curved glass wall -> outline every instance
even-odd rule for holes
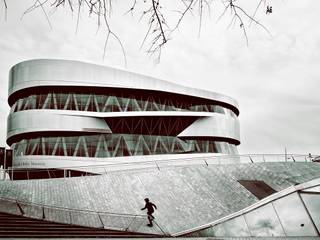
[[[10,112],[15,112],[32,109],[47,109],[70,110],[81,111],[104,112],[116,112],[139,111],[184,111],[207,112],[214,112],[229,115],[233,117],[237,117],[235,113],[230,109],[218,105],[210,104],[196,103],[192,101],[184,101],[177,99],[172,99],[154,96],[144,97],[131,95],[128,97],[112,95],[112,93],[107,95],[92,94],[60,93],[56,93],[52,92],[52,93],[33,95],[17,100],[13,105]]]
[[[214,153],[237,154],[237,149],[235,145],[220,141],[206,140],[182,140],[176,137],[166,136],[156,136],[132,134],[101,134],[97,135],[78,136],[66,137],[44,137],[33,139],[25,139],[12,145],[13,150],[15,156],[32,155],[44,155],[67,156],[90,157],[100,158],[107,157],[128,156],[145,155],[166,154],[189,153]]]
[[[319,186],[314,189],[306,189],[292,193],[286,196],[276,199],[269,203],[256,208],[250,211],[210,227],[187,235],[187,236],[198,237],[277,237],[281,237],[285,236],[290,237],[304,237],[319,236],[320,226],[320,197]]]

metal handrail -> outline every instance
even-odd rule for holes
[[[139,214],[117,213],[102,211],[98,211],[87,209],[83,209],[69,208],[60,206],[43,204],[27,201],[22,201],[17,199],[4,197],[0,196],[0,200],[13,203],[14,204],[16,204],[21,216],[27,215],[26,214],[25,210],[23,210],[23,206],[40,207],[41,209],[42,216],[40,217],[44,220],[46,220],[55,222],[54,220],[50,219],[47,218],[45,214],[45,209],[56,210],[60,210],[69,213],[70,222],[72,218],[72,213],[78,213],[80,212],[88,214],[96,214],[101,224],[101,228],[105,228],[106,226],[101,218],[101,216],[117,217],[130,218],[129,224],[121,229],[125,231],[130,231],[130,226],[138,219],[146,219],[147,221],[147,215]],[[156,226],[157,226],[164,236],[168,236],[168,233],[167,233],[161,228],[157,222],[154,222]],[[71,221],[70,223],[62,222],[65,224],[74,225]],[[33,217],[34,218],[38,219],[39,218]]]
[[[153,164],[156,169],[161,170],[161,164],[170,163],[175,163],[193,161],[197,166],[199,163],[207,165],[216,164],[224,164],[224,162],[230,160],[238,159],[242,160],[246,157],[247,162],[255,163],[262,162],[288,162],[288,160],[292,160],[292,162],[312,162],[315,156],[310,157],[309,155],[299,154],[243,154],[241,155],[231,155],[209,156],[199,156],[183,158],[173,158],[158,160],[135,161],[129,162],[108,163],[104,164],[84,166],[85,165],[71,166],[65,166],[62,168],[43,168],[39,169],[31,168],[18,168],[0,169],[0,171],[6,171],[23,172],[30,169],[30,171],[35,172],[45,172],[49,170],[78,170],[80,171],[84,169],[110,168],[117,166],[117,167],[122,166],[134,165]],[[266,161],[266,157],[277,157],[276,161]],[[255,161],[257,157],[261,161]],[[278,161],[278,159],[285,159],[282,161]],[[213,163],[211,160],[217,161]],[[232,163],[238,163],[237,161]]]
[[[75,211],[81,212],[96,213],[110,215],[124,216],[133,217],[145,217],[148,215],[138,214],[133,214],[121,213],[117,213],[102,211],[98,211],[87,209],[82,209],[70,208],[54,205],[41,204],[39,203],[28,201],[22,201],[17,199],[5,197],[0,196],[0,200],[8,201],[11,202],[15,202],[19,204],[34,206],[44,207],[52,209],[57,209],[61,210],[72,211],[77,212]]]
[[[44,178],[61,178],[78,177],[94,175],[103,175],[111,172],[120,171],[153,169],[160,170],[180,166],[204,165],[207,166],[217,164],[225,164],[252,163],[250,164],[265,162],[290,162],[294,163],[303,162],[313,162],[313,160],[319,162],[317,155],[293,154],[244,154],[242,155],[195,156],[193,157],[187,156],[184,158],[170,158],[166,159],[144,160],[140,161],[134,160],[123,162],[122,161],[109,163],[107,159],[105,164],[83,166],[66,166],[58,168],[43,168],[39,169],[31,168],[18,168],[0,169],[0,181],[3,180],[15,179],[14,176],[20,172],[22,172],[27,175],[22,179],[37,179],[29,176],[30,174],[47,173]],[[72,177],[71,171],[76,171],[81,172],[73,176]],[[57,176],[53,173],[59,174]]]

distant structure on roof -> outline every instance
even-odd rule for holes
[[[74,165],[89,166],[106,164],[109,160],[113,161],[122,157],[122,161],[129,161],[136,156],[157,155],[166,155],[172,157],[182,153],[186,157],[191,154],[238,154],[237,147],[240,143],[239,121],[237,117],[239,113],[238,105],[236,101],[224,95],[203,90],[190,88],[154,78],[112,68],[74,61],[60,60],[31,60],[14,65],[10,72],[8,102],[12,109],[8,119],[7,144],[14,150],[13,167],[23,169],[62,169]],[[80,172],[71,171],[73,175]]]

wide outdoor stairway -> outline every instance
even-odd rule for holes
[[[42,220],[25,217],[11,214],[0,213],[0,236],[1,238],[32,237],[40,237],[44,238],[53,237],[82,237],[80,238],[89,237],[87,238],[96,237],[144,237],[142,238],[151,237],[155,237],[156,235],[137,233],[120,231],[103,229],[92,228],[80,226],[65,224],[58,223]]]
[[[93,235],[124,234],[144,235],[181,236],[184,232],[218,220],[258,202],[258,198],[239,183],[239,180],[253,180],[262,181],[276,191],[281,191],[291,186],[306,182],[320,177],[320,163],[272,163],[247,163],[212,165],[193,165],[155,169],[148,169],[117,171],[100,176],[96,176],[22,181],[0,181],[0,199],[15,199],[11,202],[0,201],[0,208],[2,225],[9,221],[4,216],[8,214],[16,215],[16,219],[20,221],[28,221],[21,216],[29,217],[30,227],[35,227],[33,223],[39,222],[39,230],[44,229],[46,233],[72,233],[83,236],[90,235],[92,228],[96,228]],[[146,217],[140,215],[145,213],[140,210],[144,205],[143,199],[147,197],[159,207],[155,213],[156,223],[153,228],[148,227]],[[65,231],[55,231],[61,226]],[[48,226],[52,226],[52,231]],[[36,205],[27,205],[31,203]]]

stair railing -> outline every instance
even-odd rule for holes
[[[68,167],[66,166],[62,169],[43,168],[41,169],[24,169],[18,168],[0,169],[0,179],[5,180],[14,179],[15,174],[26,172],[27,179],[35,179],[30,177],[31,173],[36,174],[49,173],[48,178],[66,178],[71,177],[70,171],[75,171],[82,172],[86,176],[91,174],[96,175],[107,174],[110,172],[121,170],[144,169],[150,168],[159,170],[170,167],[190,165],[206,165],[206,166],[218,164],[218,165],[223,164],[251,163],[272,162],[320,162],[320,158],[315,156],[299,154],[244,154],[242,155],[230,155],[208,156],[200,156],[181,158],[168,158],[160,160],[148,160],[127,162],[111,163],[102,164],[91,166],[72,166]],[[62,176],[56,176],[60,174]]]
[[[150,233],[150,231],[144,232],[143,229],[148,222],[147,215],[137,214],[116,213],[103,211],[98,211],[87,209],[82,209],[68,208],[59,206],[28,202],[10,198],[0,197],[0,212],[18,215],[31,218],[71,225],[75,225],[87,227],[100,228],[112,230],[117,230],[126,232],[146,233]],[[160,236],[169,236],[159,225],[156,221],[154,221],[155,225],[151,233]],[[64,215],[64,217],[60,216]]]

